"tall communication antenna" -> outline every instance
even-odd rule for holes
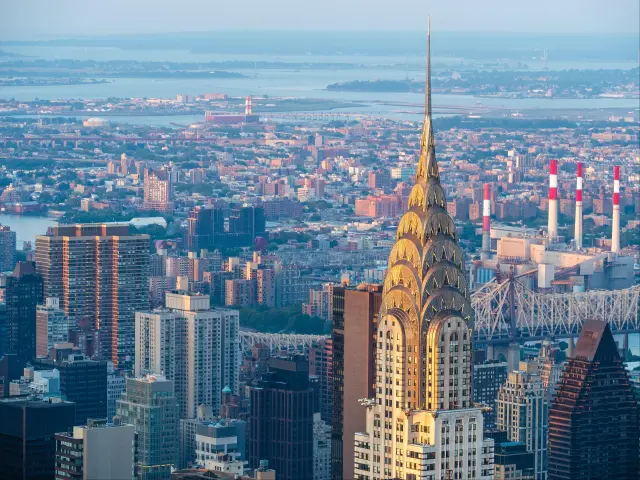
[[[543,68],[544,70],[548,70],[547,62],[548,58],[547,50],[545,47],[542,58],[543,62]]]

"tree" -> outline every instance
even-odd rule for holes
[[[53,196],[48,192],[45,191],[41,193],[40,194],[38,198],[38,203],[41,204],[47,204],[52,203],[53,199]]]

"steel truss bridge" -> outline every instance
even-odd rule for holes
[[[503,343],[513,340],[525,341],[542,339],[547,337],[566,338],[579,336],[584,319],[598,319],[606,321],[614,333],[627,333],[640,331],[640,285],[620,290],[596,290],[574,293],[555,293],[535,292],[529,289],[515,278],[509,278],[501,282],[493,280],[484,285],[473,294],[471,299],[475,314],[474,336],[478,343]]]
[[[604,291],[596,290],[577,293],[556,293],[534,292],[518,281],[516,276],[500,282],[495,279],[485,284],[473,293],[471,301],[475,312],[474,336],[476,342],[486,344],[504,344],[514,341],[539,340],[547,337],[566,338],[578,336],[584,320],[589,318],[606,320],[614,333],[640,332],[640,284],[623,290]],[[268,345],[271,350],[304,351],[327,336],[317,335],[275,334],[241,331],[241,344],[244,351],[258,344]]]
[[[267,346],[272,350],[303,351],[322,340],[329,337],[322,335],[283,334],[279,333],[264,333],[240,330],[240,341],[243,352],[258,344],[262,344]]]

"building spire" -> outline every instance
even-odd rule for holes
[[[426,181],[430,178],[439,180],[439,172],[435,156],[435,144],[432,121],[431,77],[431,55],[430,36],[431,32],[430,25],[430,16],[428,16],[428,23],[426,61],[425,102],[425,117],[421,140],[421,148],[419,162],[417,172],[417,181]]]
[[[425,97],[425,117],[430,118],[432,113],[431,100],[431,51],[430,40],[431,36],[430,21],[430,16],[428,16],[427,48],[426,51],[426,74]]]

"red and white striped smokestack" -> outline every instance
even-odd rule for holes
[[[252,115],[252,98],[251,96],[247,96],[245,100],[245,115],[250,116],[248,115]]]
[[[548,239],[550,243],[557,239],[557,217],[558,213],[557,196],[557,160],[550,160],[550,165],[548,207]]]
[[[620,184],[620,166],[614,166],[614,176],[613,199],[612,233],[612,237],[611,252],[618,253],[620,249],[620,206],[619,202]]]
[[[483,212],[482,235],[482,242],[481,259],[485,260],[488,259],[490,252],[490,211],[491,207],[490,202],[490,185],[485,183],[484,185],[483,204]]]
[[[579,251],[582,247],[582,239],[583,235],[582,226],[583,215],[582,206],[582,194],[583,184],[582,163],[577,163],[576,193],[575,218],[575,229],[574,234],[575,248]]]

